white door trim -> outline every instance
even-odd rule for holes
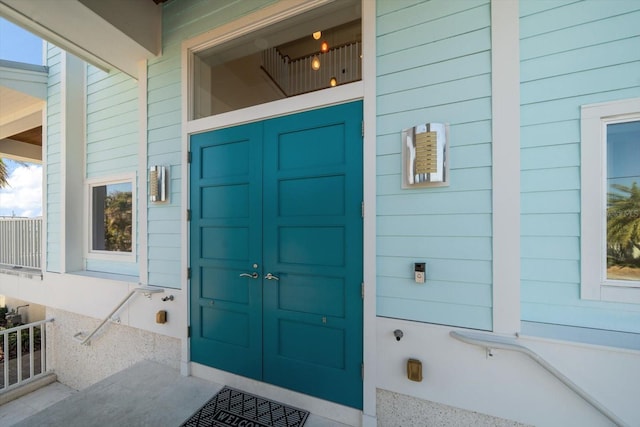
[[[363,191],[365,210],[363,229],[363,275],[364,279],[363,326],[363,356],[364,360],[363,403],[361,426],[376,426],[376,386],[377,382],[376,355],[376,202],[376,72],[375,25],[376,19],[375,2],[362,0],[363,62],[362,81],[334,88],[205,118],[190,121],[190,102],[189,97],[191,86],[189,71],[193,52],[216,45],[331,2],[333,0],[288,0],[281,1],[235,21],[183,42],[182,47],[182,75],[181,80],[182,102],[182,153],[181,184],[183,213],[181,219],[182,249],[182,270],[186,272],[189,265],[189,228],[186,208],[189,204],[189,173],[188,154],[190,134],[235,125],[266,118],[362,99],[364,104]],[[182,358],[183,374],[189,374],[191,365],[189,358],[189,339],[183,341]],[[182,288],[189,294],[189,282],[185,273],[182,280]],[[189,298],[185,298],[183,309],[188,313],[189,308]]]

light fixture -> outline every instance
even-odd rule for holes
[[[168,172],[166,166],[151,166],[149,169],[149,198],[150,202],[163,202],[167,201],[168,183],[167,174]]]
[[[319,40],[320,39],[322,35],[321,31],[316,31],[318,32],[314,32],[312,35],[315,40]]]
[[[311,68],[316,71],[320,69],[320,61],[318,57],[316,56],[315,55],[312,59],[311,64]]]
[[[337,79],[335,77],[331,77],[330,82],[330,86],[333,87],[337,86]]]
[[[327,41],[322,41],[321,45],[321,49],[320,49],[322,53],[328,52],[329,48]]]

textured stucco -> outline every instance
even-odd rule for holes
[[[83,389],[142,360],[151,360],[179,370],[181,343],[178,339],[110,322],[94,337],[89,345],[82,345],[72,338],[78,332],[90,333],[102,320],[87,317],[56,309],[47,308],[47,317],[56,319],[47,328],[47,366],[57,374],[59,382],[78,390]]]
[[[441,426],[446,427],[466,426],[483,427],[524,427],[528,425],[513,421],[482,414],[428,401],[405,395],[384,390],[377,389],[377,418],[379,426],[390,427],[422,427],[426,426],[435,427]]]

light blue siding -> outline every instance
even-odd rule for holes
[[[484,329],[492,328],[491,122],[491,104],[490,7],[488,1],[377,1],[377,273],[377,315],[434,323]],[[401,190],[401,130],[424,122],[446,122],[450,124],[450,186],[416,190]],[[427,284],[417,285],[413,280],[413,262],[427,262]]]
[[[47,87],[47,105],[46,112],[47,116],[46,137],[46,180],[47,184],[46,193],[46,219],[47,225],[46,246],[47,260],[46,271],[55,272],[60,272],[62,267],[60,263],[61,233],[61,219],[60,215],[62,203],[61,195],[60,168],[61,143],[60,126],[60,95],[61,77],[60,72],[61,50],[48,42],[46,45],[47,65],[49,69]]]
[[[205,2],[193,0],[164,3],[163,16],[163,56],[148,62],[148,135],[148,164],[169,166],[170,192],[170,204],[150,204],[148,210],[148,231],[149,258],[148,271],[150,284],[175,288],[179,288],[185,272],[181,270],[181,253],[182,238],[179,225],[183,211],[187,207],[181,206],[181,166],[184,160],[182,154],[181,46],[183,41],[243,16],[274,2],[274,0],[262,0],[248,1],[228,0],[213,2]]]
[[[634,0],[562,2],[558,1],[522,0],[520,4],[521,68],[521,208],[522,216],[521,233],[522,319],[527,331],[544,332],[534,324],[552,324],[574,327],[640,333],[640,305],[580,300],[580,105],[640,96],[640,3]]]
[[[87,179],[98,178],[108,178],[125,173],[137,173],[139,166],[138,152],[139,148],[139,106],[137,81],[122,72],[114,71],[107,73],[87,64],[86,113],[86,175]],[[88,258],[85,265],[86,270],[139,276],[139,262],[128,262],[110,261]],[[134,219],[137,223],[138,211]],[[134,187],[138,185],[136,180]],[[138,245],[136,252],[140,250]]]
[[[138,86],[135,80],[121,72],[107,73],[88,65],[87,78],[87,102],[86,111],[87,115],[86,124],[87,133],[86,140],[86,172],[87,178],[97,178],[127,172],[136,171],[138,167],[138,151],[139,147]]]

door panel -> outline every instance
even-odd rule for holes
[[[362,211],[362,102],[357,102],[192,136],[191,206],[192,322],[191,360],[356,408],[362,408],[362,296]],[[239,277],[243,274],[259,273],[258,278]]]
[[[240,276],[258,271],[252,264],[261,259],[262,243],[262,161],[261,124],[252,124],[191,136],[192,161],[191,166],[191,282],[191,359],[196,362],[257,379],[262,378],[262,291],[261,280]]]
[[[361,294],[362,272],[362,138],[361,134],[362,104],[358,102],[265,121],[263,185],[265,200],[263,206],[264,266],[280,280],[266,281],[264,288],[264,380],[271,383],[358,408],[362,406],[362,299]]]

